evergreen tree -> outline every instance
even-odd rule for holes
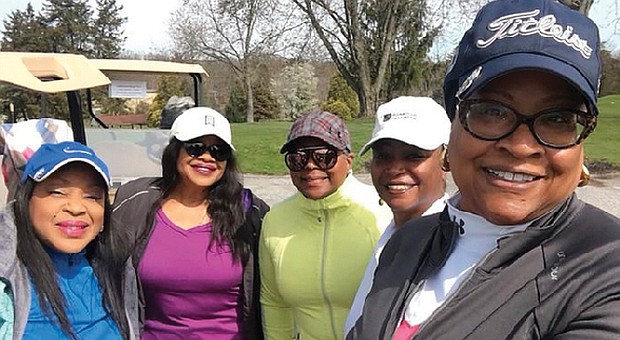
[[[427,19],[426,0],[407,1],[401,13],[401,24],[397,30],[397,36],[394,43],[394,50],[389,60],[387,76],[387,80],[384,85],[382,96],[387,100],[399,96],[413,93],[429,95],[429,90],[425,86],[425,81],[433,77],[434,68],[432,63],[427,56],[430,49],[439,32],[439,27],[430,25]]]
[[[119,56],[124,40],[122,27],[126,20],[121,14],[122,6],[117,5],[116,0],[97,0],[97,17],[93,17],[93,12],[86,0],[45,0],[41,13],[36,13],[30,3],[24,11],[14,11],[3,21],[4,25],[1,49],[7,51],[75,53],[98,58],[113,58]],[[47,95],[34,94],[12,88],[4,88],[0,94],[5,101],[10,99],[20,116],[36,117],[43,116],[67,119],[67,102],[65,94]],[[105,89],[98,88],[93,90],[93,98],[103,105],[104,112],[124,112],[125,99],[108,99]],[[46,112],[41,112],[41,98],[44,98]]]
[[[225,116],[229,121],[234,122],[243,122],[245,115],[245,96],[242,86],[237,85],[231,90],[228,102],[225,108]]]
[[[255,85],[254,86],[253,93],[255,102],[254,105],[254,117],[257,122],[264,119],[273,119],[277,118],[280,114],[280,107],[278,104],[277,100],[273,94],[268,83],[260,83]]]
[[[346,120],[359,117],[359,112],[360,110],[357,95],[342,76],[340,73],[336,73],[330,78],[330,82],[327,100],[321,106],[322,109],[330,112]]]
[[[94,37],[94,56],[97,58],[115,58],[119,56],[122,49],[122,46],[125,41],[123,26],[126,22],[127,18],[121,15],[123,5],[118,5],[116,0],[97,0],[97,16],[94,21],[95,34]]]
[[[252,84],[252,91],[254,98],[254,109],[253,113],[255,121],[258,121],[264,119],[274,119],[279,116],[280,108],[276,99],[272,93],[269,87],[266,83]],[[243,86],[237,84],[232,90],[230,94],[228,103],[225,109],[225,116],[232,122],[244,122],[246,117],[247,109],[246,102],[247,104],[246,95]]]
[[[1,50],[6,51],[19,51],[42,52],[47,52],[49,47],[45,42],[45,28],[44,18],[35,12],[31,4],[29,2],[24,12],[17,10],[11,12],[7,18],[3,21],[4,27],[2,33]]]
[[[48,51],[48,46],[44,38],[46,29],[42,16],[35,12],[30,2],[24,11],[16,10],[11,12],[7,18],[3,22],[2,39],[0,42],[2,51],[22,51],[43,52]],[[15,121],[21,119],[38,117],[40,113],[40,108],[41,94],[7,86],[0,86],[0,97],[7,106],[12,102],[15,114],[11,117],[6,117],[11,121]]]
[[[48,0],[43,5],[43,13],[48,30],[48,38],[51,43],[51,51],[59,53],[75,53],[84,55],[91,58],[94,54],[94,46],[93,41],[95,34],[93,22],[93,14],[86,0]]]

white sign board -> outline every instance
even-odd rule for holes
[[[146,81],[115,80],[112,80],[109,86],[109,97],[114,98],[145,98],[147,86]]]

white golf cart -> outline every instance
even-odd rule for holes
[[[147,129],[108,128],[93,112],[91,89],[100,86],[110,86],[109,93],[117,92],[116,96],[134,98],[146,92],[146,78],[161,75],[171,75],[188,76],[193,80],[193,91],[191,95],[196,105],[200,105],[203,79],[208,76],[205,70],[199,65],[159,61],[88,59],[81,55],[44,53],[14,52],[0,52],[0,84],[42,93],[66,93],[69,107],[69,122],[48,118],[40,118],[12,124],[3,124],[2,134],[0,140],[0,151],[4,149],[3,170],[6,188],[0,186],[0,199],[11,198],[18,183],[24,162],[35,149],[43,142],[55,142],[63,140],[73,140],[89,145],[109,166],[114,186],[118,186],[130,179],[142,176],[157,176],[161,174],[160,163],[161,153],[169,138],[169,130]],[[99,122],[99,127],[85,127],[80,97],[85,92],[87,109],[93,120]],[[8,189],[8,195],[1,194],[2,189]]]

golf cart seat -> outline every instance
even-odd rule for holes
[[[13,199],[20,182],[25,164],[35,151],[44,143],[55,143],[73,140],[73,133],[66,121],[49,118],[41,118],[23,121],[15,123],[6,123],[1,125],[0,134],[0,149],[2,152],[2,172],[7,192],[6,201]]]

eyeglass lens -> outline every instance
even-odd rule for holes
[[[303,148],[290,151],[285,155],[285,163],[290,170],[295,172],[303,170],[307,165],[311,158],[313,162],[320,170],[328,170],[334,167],[337,162],[338,152],[331,148],[320,146],[322,147]]]
[[[231,150],[229,146],[225,144],[215,144],[207,145],[202,142],[198,141],[192,142],[184,142],[184,147],[186,151],[190,156],[195,158],[200,156],[207,152],[212,156],[215,160],[220,161],[228,160],[231,155]]]
[[[555,108],[542,111],[531,116],[526,116],[519,113],[514,109],[500,102],[479,99],[463,100],[459,104],[459,119],[464,128],[474,136],[480,139],[492,141],[504,138],[511,134],[523,123],[527,125],[539,143],[543,145],[555,148],[566,148],[577,144],[591,132],[593,116],[583,111],[573,109]]]

